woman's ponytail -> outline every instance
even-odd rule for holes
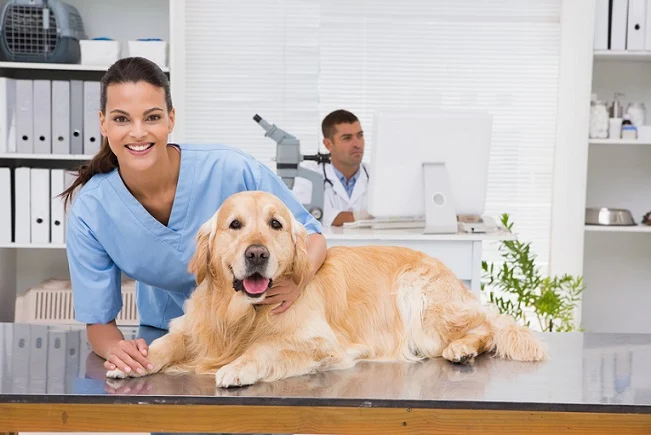
[[[103,137],[101,147],[97,154],[86,164],[79,167],[77,171],[77,177],[71,185],[63,192],[59,196],[64,198],[64,204],[67,205],[72,202],[75,190],[88,182],[94,175],[107,173],[118,167],[118,161],[116,156],[110,148],[107,137]]]

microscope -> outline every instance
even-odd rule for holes
[[[296,137],[289,134],[275,125],[270,125],[257,114],[253,118],[265,131],[265,137],[269,137],[277,143],[276,158],[277,173],[289,189],[293,189],[295,177],[308,179],[312,184],[312,189],[311,200],[309,204],[302,204],[318,221],[322,220],[324,203],[324,178],[319,172],[313,171],[299,166],[299,163],[304,160],[316,161],[318,164],[330,162],[330,154],[326,154],[318,153],[314,155],[302,155],[300,151],[300,142]]]

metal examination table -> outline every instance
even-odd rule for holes
[[[480,356],[472,366],[458,366],[441,359],[417,363],[362,363],[353,369],[300,377],[237,389],[217,390],[211,376],[175,376],[159,374],[139,379],[105,380],[101,359],[89,352],[83,328],[0,323],[0,432],[36,431],[137,432],[194,432],[372,434],[433,433],[537,433],[582,431],[589,433],[651,433],[651,335],[571,333],[542,334],[552,358],[542,363],[521,363],[496,359],[489,355]],[[165,332],[155,328],[121,328],[127,337],[142,336],[149,342]]]

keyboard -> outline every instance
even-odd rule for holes
[[[425,218],[409,217],[404,218],[385,218],[361,219],[354,222],[348,222],[343,224],[345,228],[360,228],[383,229],[412,229],[425,228]]]

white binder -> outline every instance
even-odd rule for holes
[[[16,132],[16,84],[15,80],[10,78],[0,77],[0,154],[7,153],[16,152]]]
[[[52,120],[51,105],[52,101],[51,96],[51,80],[33,80],[33,113],[34,117],[33,121],[34,135],[34,154],[52,154],[51,126]]]
[[[70,144],[70,82],[62,80],[54,80],[52,83],[52,154],[70,154],[71,145]]]
[[[648,26],[651,26],[651,0],[646,0],[645,10],[645,14],[646,18],[645,22],[648,23]],[[651,51],[651,32],[646,32],[645,35],[645,50],[647,51]]]
[[[594,36],[594,49],[602,51],[608,50],[609,46],[609,34],[610,2],[609,0],[596,0],[595,13]]]
[[[84,103],[83,104],[84,109],[83,114],[83,154],[90,155],[94,155],[99,151],[101,143],[101,137],[99,121],[100,97],[100,82],[96,81],[84,81],[83,88]]]
[[[11,176],[9,168],[0,168],[0,244],[8,244],[12,242],[12,220],[13,210],[11,198]]]
[[[55,244],[61,244],[65,243],[65,214],[63,198],[57,196],[65,190],[64,169],[51,169],[51,181],[50,185],[51,189],[50,193],[51,203],[51,217],[50,222],[51,242]]]
[[[52,394],[65,394],[65,384],[66,372],[65,365],[66,361],[67,339],[68,330],[58,327],[50,327],[48,339],[47,372],[47,393]]]
[[[31,243],[44,244],[50,243],[50,170],[41,168],[31,168]]]
[[[29,326],[31,330],[30,346],[31,344],[29,365],[30,365],[29,373],[30,375],[29,389],[30,393],[46,393],[47,387],[48,332],[48,326],[33,324]]]
[[[646,6],[647,0],[629,0],[628,11],[627,36],[627,50],[632,51],[642,51],[645,49],[646,27]]]
[[[29,79],[16,79],[16,140],[17,144],[16,148],[18,153],[34,153],[33,128],[33,81]]]
[[[31,218],[31,183],[30,168],[24,167],[15,168],[14,178],[15,204],[15,243],[28,244],[31,242],[31,228],[30,224]]]
[[[611,35],[610,46],[612,51],[622,51],[626,50],[627,29],[628,9],[628,0],[612,0],[611,27]]]

